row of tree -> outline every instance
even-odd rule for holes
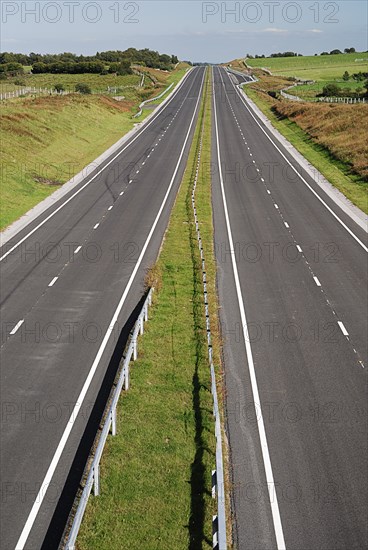
[[[38,73],[45,72],[62,73],[67,72],[72,74],[85,72],[100,73],[107,70],[108,71],[113,67],[119,67],[119,71],[133,64],[139,64],[147,67],[165,70],[172,70],[178,59],[176,55],[160,54],[159,52],[146,49],[138,50],[134,48],[130,48],[124,51],[114,51],[98,52],[93,56],[88,56],[78,55],[68,52],[57,54],[38,54],[31,52],[29,55],[17,53],[7,52],[0,53],[0,72],[5,73],[21,74],[24,66],[32,66],[32,73]]]
[[[338,49],[331,50],[330,52],[325,51],[320,54],[314,54],[315,56],[322,55],[322,56],[329,55],[333,55],[345,53],[355,53],[356,51],[354,47],[349,48],[345,48],[343,52]],[[273,58],[286,57],[302,57],[302,54],[290,51],[285,52],[272,53],[269,57]],[[260,55],[256,54],[255,57],[248,53],[246,57],[250,59],[262,59],[266,57],[264,54]]]

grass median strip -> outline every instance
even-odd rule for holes
[[[215,465],[215,443],[210,371],[208,363],[201,266],[191,204],[191,193],[195,171],[202,120],[206,117],[202,162],[197,190],[197,210],[203,226],[201,230],[207,259],[208,289],[213,315],[217,315],[210,184],[210,120],[211,108],[208,82],[185,174],[175,204],[161,254],[157,264],[148,274],[158,287],[145,333],[140,341],[138,361],[133,366],[130,391],[122,397],[118,413],[118,436],[108,439],[101,466],[101,497],[91,497],[78,540],[78,550],[125,548],[134,549],[195,549],[212,547],[212,515],[217,512],[211,494],[211,471]],[[215,361],[219,364],[218,326],[213,329]]]

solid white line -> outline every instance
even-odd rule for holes
[[[242,95],[239,91],[234,85],[230,78],[230,81],[236,90],[244,105],[256,123],[260,128],[265,135],[274,146],[280,154],[291,167],[294,171],[308,188],[325,207],[333,216],[347,231],[364,250],[368,253],[368,248],[354,233],[339,217],[318,194],[313,188],[303,177],[290,161],[287,158],[284,154],[265,130],[252,112],[250,108],[247,104]]]
[[[76,250],[75,249],[74,254],[79,254],[77,253],[81,250],[82,246],[78,246]]]
[[[300,245],[296,245],[297,249],[301,254],[302,252],[302,247],[301,249]]]
[[[321,287],[321,284],[319,280],[315,275],[314,278],[313,276],[315,282],[318,287]]]
[[[71,201],[94,180],[124,152],[129,147],[143,134],[164,111],[176,96],[186,80],[186,78],[177,89],[176,91],[167,103],[160,107],[156,115],[130,140],[128,144],[123,147],[117,154],[113,156],[109,162],[105,164],[101,170],[100,170],[71,196],[34,228],[28,233],[4,254],[0,258],[0,262],[4,259],[22,244],[26,240],[49,220],[58,212]]]
[[[338,321],[338,324],[344,336],[349,336],[349,335],[344,325],[341,321]]]
[[[93,229],[96,230],[98,228],[100,224],[98,222],[94,227]]]
[[[51,287],[55,284],[58,279],[58,277],[54,277],[52,281],[50,282],[48,286]]]
[[[18,330],[23,323],[24,323],[24,319],[22,320],[20,320],[12,330],[10,333],[10,335],[14,335]]]
[[[116,324],[121,311],[147,249],[165,206],[169,196],[179,169],[191,132],[202,94],[205,73],[204,73],[199,94],[186,137],[174,172],[160,208],[148,235],[139,257],[110,323],[81,391],[76,401],[76,404],[71,415],[51,462],[21,534],[16,546],[16,550],[23,550],[46,493],[47,487],[49,486],[65,446],[67,442],[75,420],[82,406],[88,390],[105,349]]]
[[[269,492],[269,497],[274,527],[277,546],[278,550],[285,550],[285,544],[282,526],[274,480],[267,439],[264,423],[261,403],[256,376],[251,345],[248,335],[248,325],[239,277],[235,254],[231,254],[231,258],[240,312],[246,351],[252,389],[254,403],[259,404],[260,409],[260,413],[257,424],[259,433],[263,460]],[[215,90],[214,79],[213,81],[214,115],[218,162],[218,166],[225,217],[229,242],[230,250],[235,250],[234,246],[225,192],[222,170],[217,114]]]

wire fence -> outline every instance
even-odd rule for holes
[[[217,515],[213,516],[213,548],[220,550],[226,550],[227,546],[226,525],[226,507],[222,443],[221,420],[217,392],[215,368],[213,362],[213,354],[211,330],[210,316],[208,299],[206,266],[203,246],[199,226],[199,221],[196,208],[195,197],[199,174],[203,144],[204,122],[203,120],[195,175],[191,198],[199,250],[201,259],[202,270],[203,289],[206,323],[208,354],[211,376],[211,387],[213,398],[213,412],[215,420],[216,456],[216,469],[212,471],[212,494],[213,498],[217,498]]]
[[[93,488],[94,496],[100,495],[100,463],[105,444],[109,434],[116,435],[117,431],[117,407],[122,390],[128,391],[130,380],[130,362],[137,360],[138,346],[138,336],[144,332],[144,324],[148,319],[148,310],[152,303],[152,295],[155,289],[151,288],[149,292],[133,329],[125,355],[122,360],[119,371],[120,372],[114,392],[104,420],[103,426],[93,458],[88,468],[88,472],[85,472],[84,478],[87,476],[82,493],[79,499],[76,511],[72,520],[70,529],[64,540],[66,540],[62,546],[65,550],[75,550],[75,545],[89,497]]]

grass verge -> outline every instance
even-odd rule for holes
[[[205,93],[206,101],[202,105],[184,177],[172,213],[161,254],[155,269],[159,276],[161,289],[155,296],[152,317],[140,342],[140,355],[133,368],[130,391],[122,397],[118,413],[118,436],[108,439],[101,466],[101,497],[90,499],[77,543],[78,550],[126,548],[133,549],[199,549],[212,547],[212,514],[216,511],[211,496],[211,471],[215,464],[215,443],[204,309],[201,266],[190,199],[197,158],[202,118],[206,117],[202,162],[197,190],[197,211],[199,215],[209,281],[208,288],[212,311],[214,356],[219,365],[220,342],[218,336],[217,311],[210,184],[211,118],[210,90],[207,82]]]
[[[350,163],[346,163],[336,157],[321,143],[316,142],[309,133],[303,130],[297,123],[282,115],[277,115],[274,108],[275,102],[272,98],[267,97],[265,93],[259,92],[248,86],[243,88],[247,94],[265,114],[280,133],[333,185],[340,191],[354,204],[367,214],[368,212],[367,187],[367,182],[361,177],[352,173],[352,168]],[[359,106],[339,106],[337,107],[355,107],[359,108]],[[315,104],[314,108],[320,107]]]
[[[80,171],[125,134],[139,121],[131,117],[137,110],[137,106],[146,96],[136,96],[133,100],[117,101],[105,96],[81,96],[73,94],[69,96],[29,98],[3,102],[0,119],[1,130],[0,147],[2,160],[0,166],[0,230],[2,230],[45,198]],[[150,88],[149,92],[141,91],[148,96],[156,95],[172,82],[177,83],[185,73],[186,65],[181,64],[173,73],[160,75],[159,88]],[[139,120],[146,118],[151,111],[145,111]]]

